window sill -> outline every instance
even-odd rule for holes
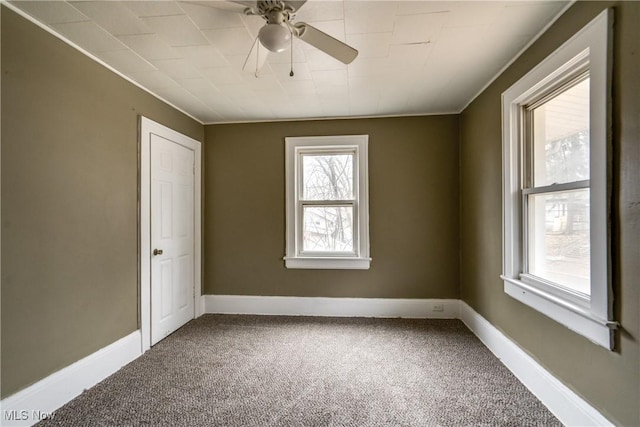
[[[339,257],[285,257],[285,267],[289,269],[349,269],[368,270],[370,267],[371,258]]]
[[[613,349],[613,331],[617,328],[617,323],[605,320],[594,315],[589,309],[556,296],[519,280],[502,276],[504,283],[504,291],[513,298],[529,306],[597,344],[609,349]]]

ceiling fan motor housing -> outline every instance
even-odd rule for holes
[[[288,14],[289,11],[293,11],[293,9],[287,5],[284,1],[280,0],[259,0],[257,3],[257,7],[258,13],[266,17],[268,15],[273,11],[285,12]]]

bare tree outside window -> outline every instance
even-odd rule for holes
[[[302,200],[327,202],[326,203],[303,206],[303,251],[331,252],[352,252],[354,248],[353,236],[354,196],[353,182],[354,178],[354,155],[350,153],[343,154],[304,154],[302,160]]]

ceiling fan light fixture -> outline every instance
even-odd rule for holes
[[[289,46],[291,38],[291,31],[285,25],[274,23],[268,23],[262,27],[259,31],[258,37],[262,45],[267,49],[273,52],[281,52],[287,49]]]

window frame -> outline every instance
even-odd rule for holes
[[[346,135],[344,136],[285,137],[286,216],[286,254],[284,258],[286,268],[295,269],[369,269],[371,260],[369,242],[368,145],[368,135]],[[302,188],[303,176],[302,159],[303,155],[326,154],[346,154],[354,154],[353,174],[353,199],[329,200],[302,200]],[[305,206],[353,206],[353,252],[335,252],[305,251],[303,247],[302,233],[303,223],[303,211]]]
[[[613,349],[616,323],[613,319],[610,256],[610,213],[611,90],[612,42],[613,9],[606,9],[582,29],[502,94],[503,142],[503,275],[505,293],[544,314],[605,348]],[[527,274],[526,197],[533,192],[527,188],[526,155],[526,107],[552,95],[585,72],[589,74],[590,96],[590,157],[590,176],[588,181],[590,192],[590,240],[591,262],[590,283],[590,299]],[[575,183],[555,185],[557,189],[575,187]]]

